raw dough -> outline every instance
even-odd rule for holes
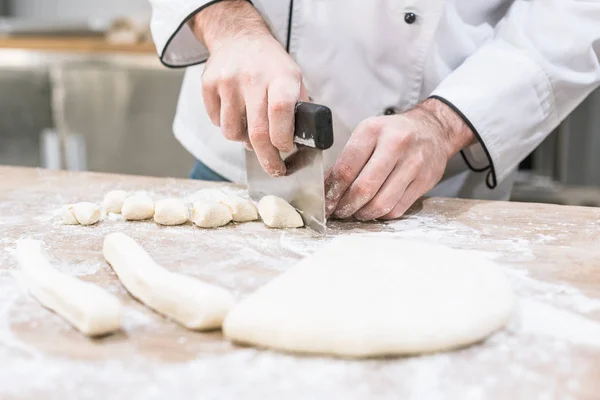
[[[103,250],[104,256],[111,265],[122,283],[133,296],[149,307],[171,318],[189,329],[202,330],[219,328],[234,302],[232,295],[226,290],[191,277],[171,272],[154,262],[145,250],[133,239],[121,233],[112,233],[105,237]]]
[[[108,213],[115,213],[120,214],[123,207],[123,203],[129,195],[127,191],[121,190],[115,190],[108,192],[105,196],[102,204],[104,209]]]
[[[235,195],[228,195],[219,202],[223,204],[230,208],[232,215],[232,220],[235,222],[247,222],[254,221],[258,219],[258,213],[256,208],[252,201],[248,199]]]
[[[154,214],[154,202],[150,197],[146,195],[139,194],[126,198],[123,204],[122,211],[123,217],[127,220],[144,220],[152,218]]]
[[[192,217],[192,222],[196,225],[202,228],[217,228],[226,225],[232,221],[232,213],[229,207],[221,203],[210,201],[198,201],[193,204]]]
[[[101,218],[101,210],[99,206],[95,204],[87,202],[83,202],[66,206],[61,209],[61,216],[63,224],[71,225],[75,225],[79,224],[84,225],[92,225],[97,223]]]
[[[229,313],[223,327],[226,336],[235,341],[289,351],[355,357],[416,354],[448,350],[478,342],[506,325],[513,309],[514,297],[504,275],[497,266],[477,253],[440,246],[381,237],[358,236],[338,238],[246,298]]]
[[[182,200],[173,198],[171,199],[166,199],[158,201],[155,206],[154,221],[159,224],[164,225],[180,225],[186,223],[189,219],[189,212],[187,207]]]
[[[260,200],[258,208],[261,218],[266,225],[273,228],[296,228],[304,226],[302,218],[295,208],[282,198],[275,196],[265,196]]]
[[[76,279],[53,268],[44,255],[42,249],[40,241],[25,239],[17,241],[17,258],[20,268],[20,277],[28,290],[40,303],[63,317],[77,329],[87,336],[99,336],[120,330],[122,315],[122,306],[119,300],[108,292],[93,284]]]
[[[73,209],[73,205],[69,205],[62,207],[60,211],[60,215],[62,223],[66,225],[79,225],[79,223],[75,217],[72,210]]]

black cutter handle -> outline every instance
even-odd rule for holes
[[[332,147],[334,139],[333,136],[332,113],[328,107],[314,103],[304,102],[299,102],[296,106],[294,142],[307,146],[322,150],[326,150]]]

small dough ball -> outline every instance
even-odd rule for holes
[[[153,217],[155,209],[153,200],[147,195],[138,194],[130,197],[126,198],[123,204],[122,211],[123,217],[127,220],[133,220],[133,221],[149,219]]]
[[[173,198],[158,201],[155,206],[154,221],[161,225],[180,225],[186,223],[189,219],[189,214],[188,209],[182,200]]]
[[[256,208],[252,201],[248,199],[235,195],[229,195],[219,202],[229,207],[232,213],[233,221],[238,222],[247,222],[254,221],[258,219],[258,213]]]
[[[71,211],[74,216],[78,222],[82,225],[91,225],[95,224],[100,220],[101,216],[101,211],[100,207],[96,204],[87,202],[83,202],[75,204],[71,207]]]
[[[258,210],[263,221],[268,227],[277,228],[294,228],[303,227],[304,224],[301,216],[295,208],[282,198],[275,196],[264,196],[259,203]]]
[[[192,222],[199,227],[204,228],[217,228],[226,225],[231,222],[233,217],[230,208],[223,204],[217,202],[203,201],[198,201],[193,204],[192,217]]]
[[[124,202],[129,195],[127,191],[121,190],[115,190],[108,192],[105,196],[102,204],[107,213],[115,213],[120,214],[123,206]]]
[[[68,205],[61,208],[60,215],[62,224],[67,225],[79,225],[79,223],[75,217],[73,213],[73,205]]]

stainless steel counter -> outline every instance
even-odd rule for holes
[[[0,146],[0,164],[36,166],[144,175],[186,177],[194,161],[173,136],[171,128],[183,74],[183,70],[170,70],[162,66],[154,54],[137,54],[98,52],[61,52],[40,50],[0,49]]]

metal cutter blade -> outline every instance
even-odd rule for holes
[[[320,235],[326,235],[326,222],[324,180],[323,150],[328,149],[333,143],[333,132],[331,118],[331,111],[326,107],[311,103],[299,103],[296,108],[294,140],[297,151],[283,156],[287,169],[287,174],[283,177],[272,177],[264,171],[254,152],[246,150],[246,161],[248,188],[250,197],[257,202],[263,197],[269,195],[275,195],[286,200],[300,212],[306,226]]]

